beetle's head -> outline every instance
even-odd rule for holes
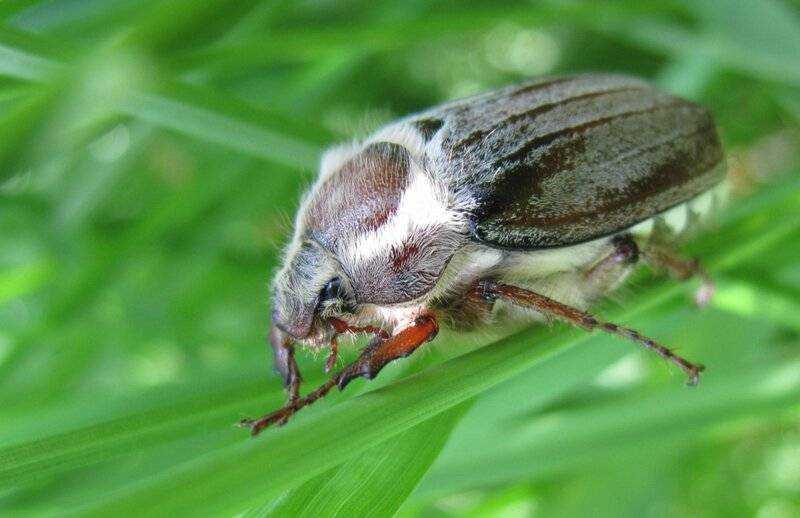
[[[320,178],[301,204],[295,224],[295,232],[282,269],[275,278],[273,298],[273,324],[294,339],[311,346],[327,345],[335,334],[333,324],[384,329],[390,323],[378,308],[408,303],[422,297],[433,288],[458,244],[461,235],[454,215],[447,207],[447,198],[444,192],[414,160],[406,147],[391,142],[372,142],[333,165],[324,159]]]
[[[335,257],[313,240],[305,240],[291,250],[284,266],[275,279],[273,290],[273,325],[290,335],[293,339],[315,347],[328,345],[334,334],[331,319],[346,317],[355,311],[355,301],[350,282]]]

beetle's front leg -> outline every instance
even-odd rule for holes
[[[409,356],[419,347],[434,338],[438,332],[438,325],[436,319],[428,314],[417,318],[414,324],[389,337],[378,335],[372,341],[362,352],[358,359],[342,371],[337,380],[338,385],[341,391],[356,377],[374,378],[385,365],[398,358]]]
[[[257,435],[264,429],[274,424],[282,425],[299,410],[325,396],[332,388],[338,386],[342,390],[353,378],[361,376],[372,378],[387,364],[395,359],[409,355],[420,346],[435,337],[438,331],[438,324],[432,316],[420,316],[414,324],[394,335],[389,337],[379,332],[368,347],[364,349],[358,359],[313,391],[304,397],[292,396],[285,406],[258,419],[242,419],[239,426],[250,428],[252,435]],[[297,387],[299,388],[299,373],[293,359],[293,355],[288,355],[287,372],[291,373],[293,368],[296,373]],[[282,351],[286,348],[277,348],[276,351]],[[288,387],[294,386],[289,382]]]

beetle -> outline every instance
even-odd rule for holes
[[[723,202],[726,182],[723,151],[711,113],[702,106],[660,91],[641,80],[611,73],[542,78],[436,107],[392,123],[361,142],[332,149],[323,156],[319,176],[300,204],[292,239],[273,284],[271,342],[276,366],[289,393],[286,406],[259,419],[241,421],[255,435],[269,425],[285,423],[295,412],[358,377],[374,378],[388,362],[409,355],[436,336],[440,325],[464,332],[514,319],[561,320],[590,331],[599,330],[631,340],[679,366],[696,385],[702,368],[635,330],[603,320],[587,312],[592,304],[618,287],[638,264],[646,263],[679,279],[701,278],[696,302],[708,302],[714,285],[697,261],[683,258],[674,246]],[[336,364],[339,336],[365,332],[373,337],[358,358],[308,395],[300,397],[301,376],[295,359],[295,345],[330,349],[326,371]]]

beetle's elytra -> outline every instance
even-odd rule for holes
[[[554,317],[589,330],[599,329],[632,340],[680,366],[695,384],[702,367],[688,362],[660,344],[631,329],[603,321],[586,312],[592,303],[617,287],[640,261],[684,279],[697,274],[704,281],[697,302],[707,302],[713,286],[696,261],[685,260],[672,249],[681,236],[720,202],[724,171],[723,153],[711,115],[701,106],[659,91],[640,80],[618,75],[584,75],[542,79],[443,105],[386,126],[362,143],[333,149],[323,156],[319,178],[302,202],[284,264],[274,280],[271,344],[290,397],[285,407],[258,420],[243,421],[255,434],[272,423],[284,423],[294,412],[357,377],[373,378],[390,361],[407,355],[435,336],[440,324],[465,331],[515,318],[538,319]],[[313,348],[330,347],[329,368],[335,364],[338,335],[362,332],[374,336],[357,360],[307,396],[299,397],[300,376],[294,357],[296,342]]]

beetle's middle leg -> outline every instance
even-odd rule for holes
[[[681,357],[666,347],[632,329],[609,322],[605,322],[586,312],[532,291],[490,280],[484,280],[478,282],[478,288],[482,290],[484,297],[490,300],[502,299],[520,307],[531,309],[540,313],[551,316],[589,331],[599,330],[628,339],[656,353],[680,367],[689,377],[689,385],[695,385],[699,380],[699,375],[704,366],[694,364]]]

